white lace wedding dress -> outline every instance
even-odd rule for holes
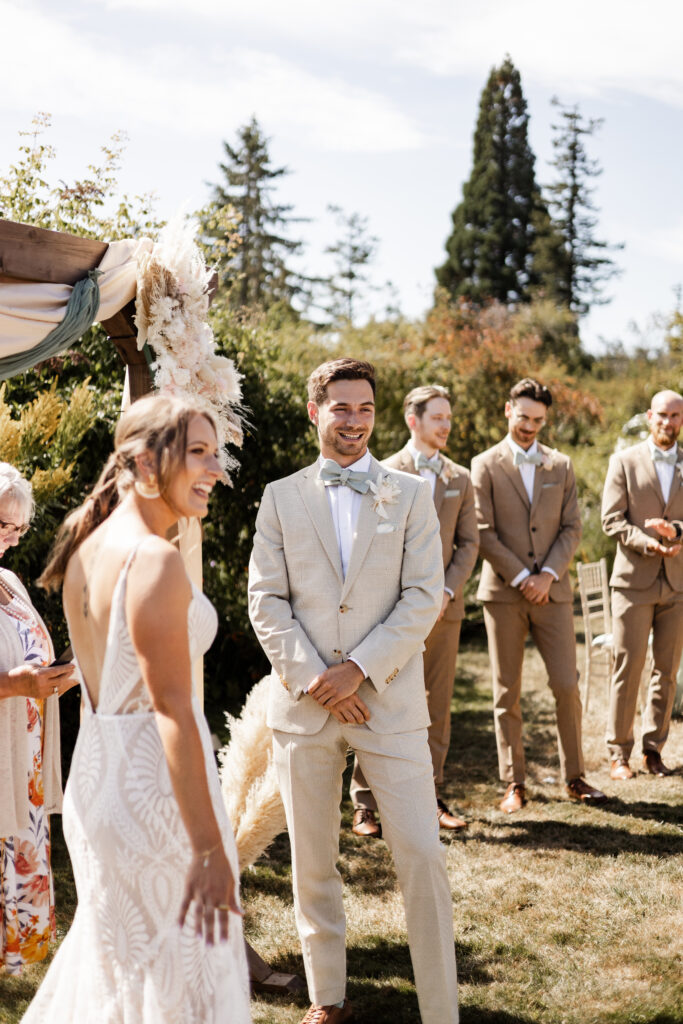
[[[122,571],[114,593],[98,708],[94,710],[83,684],[85,708],[66,789],[63,813],[64,829],[76,881],[78,905],[73,923],[23,1020],[24,1024],[247,1024],[250,1020],[247,965],[240,918],[231,913],[229,941],[209,946],[194,933],[194,909],[191,905],[183,930],[176,924],[192,851],[171,786],[163,748],[125,620],[124,603],[127,572],[135,551]],[[239,874],[234,839],[223,804],[208,726],[194,697],[194,709],[204,751],[212,802],[235,877]],[[206,597],[194,587],[187,620],[192,661],[207,650],[216,634],[216,612]]]

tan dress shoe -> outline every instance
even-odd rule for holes
[[[654,750],[648,750],[644,753],[643,760],[643,767],[647,773],[661,777],[664,777],[673,774],[672,769],[668,768],[663,762],[660,753]]]
[[[520,810],[526,803],[525,784],[521,783],[510,783],[507,788],[503,799],[500,803],[500,809],[504,812],[508,814],[514,813]]]
[[[437,816],[440,828],[452,831],[458,831],[468,828],[468,823],[464,820],[452,814],[447,806],[441,799],[437,797]]]
[[[299,1024],[346,1024],[353,1021],[353,1012],[349,1001],[345,999],[343,1007],[339,1007],[332,1005],[323,1006],[321,1005],[311,1005],[305,1016]]]
[[[586,805],[597,805],[604,804],[608,799],[605,793],[587,783],[582,777],[578,777],[567,782],[566,789],[569,798]]]
[[[381,838],[382,832],[381,825],[377,820],[375,812],[373,810],[365,808],[355,808],[353,817],[352,832],[356,835],[363,838]]]
[[[617,781],[629,780],[634,777],[634,773],[630,768],[627,760],[623,758],[618,758],[613,760],[612,761],[610,767],[610,778]]]

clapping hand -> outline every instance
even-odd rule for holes
[[[668,521],[658,517],[655,517],[644,520],[644,528],[653,529],[662,537],[668,540],[673,540],[678,536],[675,526]],[[651,552],[658,554],[664,557],[674,557],[680,553],[682,546],[681,542],[671,545],[664,545],[653,539],[649,543],[648,547]]]

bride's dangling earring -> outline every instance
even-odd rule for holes
[[[141,480],[135,480],[134,487],[138,495],[145,499],[151,500],[159,497],[160,493],[155,474],[150,474],[146,483]]]

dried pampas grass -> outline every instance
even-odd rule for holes
[[[221,785],[226,808],[234,830],[241,870],[252,864],[286,826],[285,817],[272,752],[272,733],[266,722],[266,714],[270,677],[266,676],[252,689],[238,718],[226,714],[231,737],[229,744],[219,752]]]
[[[189,398],[212,413],[217,421],[222,467],[228,481],[228,469],[236,467],[237,462],[224,446],[231,444],[242,447],[242,421],[239,411],[241,399],[241,377],[231,359],[216,353],[213,333],[208,322],[209,298],[208,290],[212,274],[195,242],[197,226],[193,221],[177,217],[165,227],[151,250],[139,254],[137,269],[136,319],[138,349],[149,343],[156,359],[152,365],[155,387],[161,392]]]

